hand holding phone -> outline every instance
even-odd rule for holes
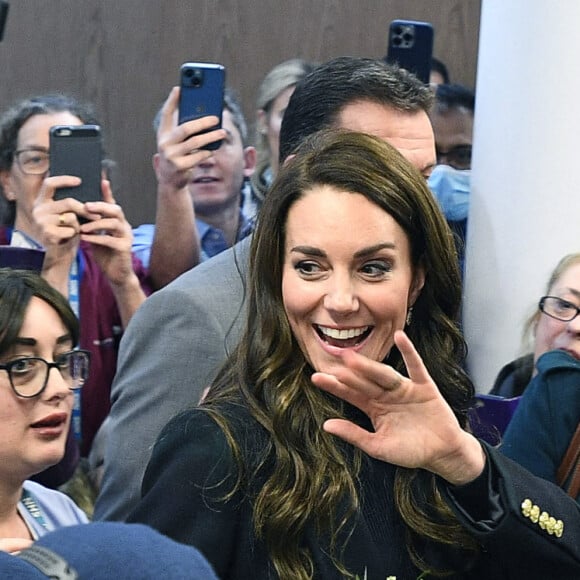
[[[217,126],[202,133],[221,128],[225,86],[225,66],[218,64],[194,62],[187,62],[182,65],[180,71],[180,91],[178,124],[210,115],[220,118]],[[223,141],[219,140],[208,144],[202,148],[210,150],[217,150]]]
[[[50,175],[71,175],[81,178],[81,185],[74,187],[66,187],[57,189],[54,195],[55,200],[71,197],[84,203],[88,201],[98,201],[102,199],[101,192],[102,158],[102,143],[100,127],[96,125],[60,125],[51,127],[50,132]]]

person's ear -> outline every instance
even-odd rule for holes
[[[413,280],[409,290],[408,302],[409,306],[413,306],[418,298],[424,286],[426,276],[424,267],[421,265],[416,268],[413,276]]]
[[[249,146],[244,148],[244,169],[243,171],[244,177],[249,178],[254,172],[256,167],[257,161],[257,152],[254,146]]]
[[[292,159],[297,155],[293,153],[291,154],[289,154],[284,160],[282,165],[284,166]]]
[[[13,186],[12,179],[12,173],[8,170],[2,170],[0,173],[0,182],[2,193],[7,201],[15,201],[16,197]]]

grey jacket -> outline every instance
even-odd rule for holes
[[[165,424],[178,412],[197,404],[204,390],[212,381],[228,353],[239,339],[245,316],[244,287],[251,240],[250,235],[235,246],[185,273],[166,287],[150,296],[134,315],[123,336],[120,347],[117,372],[111,391],[112,408],[101,435],[105,437],[104,472],[101,490],[95,508],[95,520],[124,520],[141,496],[141,483],[154,443]]]

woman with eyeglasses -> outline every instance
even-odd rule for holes
[[[33,475],[60,461],[63,456],[73,408],[73,390],[82,388],[88,376],[90,356],[86,350],[75,350],[79,336],[78,322],[66,299],[36,273],[18,270],[0,269],[0,549],[14,551],[24,548],[40,536],[59,527],[87,522],[87,516],[64,494],[28,480]]]
[[[42,249],[46,252],[41,276],[67,298],[81,325],[81,346],[92,352],[92,373],[81,398],[81,423],[75,435],[81,442],[81,455],[88,456],[94,436],[110,409],[110,388],[116,368],[117,352],[122,332],[149,290],[141,263],[131,254],[132,230],[120,206],[114,201],[109,181],[104,178],[101,183],[102,201],[82,203],[71,197],[54,200],[57,189],[79,185],[79,177],[50,175],[49,130],[56,125],[99,124],[91,107],[67,95],[56,94],[38,96],[20,101],[4,113],[0,120],[0,198],[5,207],[0,234],[0,244]]]
[[[575,499],[580,500],[580,493],[568,489],[569,480],[558,481],[557,472],[580,419],[580,253],[566,255],[559,263],[551,277],[546,296],[540,299],[537,313],[532,317],[530,324],[534,326],[535,334],[534,352],[530,356],[534,362],[534,376],[526,387],[517,409],[505,433],[502,448],[504,454],[520,463],[534,474],[556,483],[560,483]]]
[[[564,256],[553,271],[546,286],[546,295],[540,299],[537,306],[524,325],[523,334],[524,355],[505,365],[500,371],[490,392],[492,394],[508,398],[522,395],[533,377],[538,371],[537,364],[541,356],[546,352],[557,349],[565,351],[575,359],[580,359],[580,320],[577,315],[580,304],[580,252]]]

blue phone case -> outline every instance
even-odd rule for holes
[[[225,83],[225,67],[219,64],[192,62],[188,62],[181,65],[180,76],[180,97],[178,122],[181,123],[210,115],[219,117],[219,124],[211,130],[221,128]],[[221,146],[221,140],[207,145],[204,149],[215,150]]]

